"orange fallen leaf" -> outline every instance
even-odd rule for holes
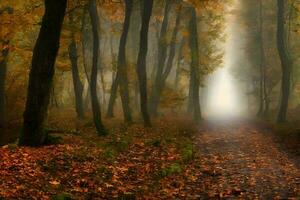
[[[59,181],[53,180],[54,181],[50,181],[48,182],[52,185],[59,185],[61,183]]]

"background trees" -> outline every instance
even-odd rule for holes
[[[243,0],[240,5],[246,9],[239,11],[242,21],[241,30],[245,27],[248,32],[242,33],[245,37],[245,43],[243,47],[248,60],[239,59],[246,64],[244,69],[239,66],[235,68],[242,71],[236,71],[241,79],[247,80],[247,93],[250,97],[250,101],[252,105],[252,110],[256,108],[259,116],[266,118],[270,118],[277,121],[285,121],[285,114],[297,107],[298,103],[298,92],[295,91],[293,80],[297,82],[295,78],[297,72],[292,70],[299,63],[294,59],[297,54],[296,47],[298,43],[297,24],[299,12],[296,5],[295,1],[284,1],[284,9],[278,6],[278,1],[251,1]],[[282,57],[286,67],[281,68]],[[288,83],[289,78],[291,78],[291,83]],[[272,117],[277,115],[277,120]],[[291,41],[291,37],[294,41],[292,45]],[[288,103],[289,101],[290,109],[288,109]],[[278,12],[279,7],[281,10]],[[278,49],[280,53],[276,50]]]
[[[151,113],[155,117],[171,113],[186,113],[186,107],[193,112],[194,119],[198,122],[201,117],[201,107],[205,106],[206,87],[210,76],[215,70],[223,64],[226,18],[222,13],[228,10],[231,1],[192,1],[173,1],[169,0],[161,1],[153,0],[153,9],[144,13],[144,4],[134,0],[121,2],[99,1],[93,2],[94,16],[90,19],[88,7],[90,0],[69,1],[60,39],[60,48],[55,65],[56,70],[50,92],[51,113],[60,110],[72,110],[81,119],[85,113],[88,119],[91,111],[95,112],[95,123],[99,133],[103,126],[96,123],[101,122],[101,112],[106,113],[107,117],[119,116],[122,109],[125,122],[135,121],[141,115],[146,125],[150,125],[150,118],[147,113]],[[244,45],[243,49],[247,59],[241,59],[236,63],[233,71],[245,85],[251,106],[251,112],[255,109],[259,116],[264,117],[278,110],[279,96],[286,97],[287,87],[280,92],[280,58],[276,48],[277,13],[275,9],[277,5],[272,0],[262,1],[240,0],[240,6],[244,8],[232,13],[241,23],[237,31],[241,31]],[[0,110],[4,108],[4,98],[9,111],[6,113],[8,120],[15,118],[19,120],[24,109],[26,92],[16,97],[16,91],[21,91],[27,87],[31,52],[41,24],[40,16],[44,10],[43,3],[24,1],[15,3],[11,9],[8,3],[1,3],[1,16],[3,17],[1,45],[1,66],[7,64],[8,68],[2,67],[0,90],[1,95]],[[284,27],[285,32],[280,41],[281,47],[284,41],[286,55],[290,63],[291,84],[283,85],[291,85],[290,106],[294,109],[299,103],[297,59],[298,29],[298,3],[294,1],[289,1],[284,3]],[[22,26],[30,20],[32,23],[27,27]],[[4,88],[4,79],[7,70],[6,83]],[[18,19],[11,22],[9,18]],[[5,23],[12,25],[4,27]],[[22,20],[20,16],[26,16]]]

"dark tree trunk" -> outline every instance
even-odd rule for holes
[[[24,115],[24,121],[19,144],[29,146],[38,146],[44,144],[46,137],[46,133],[44,129],[44,124],[50,100],[50,95],[54,73],[54,66],[59,47],[60,35],[65,13],[67,1],[65,0],[45,0],[45,13],[42,21],[42,25],[40,31],[33,53],[32,64],[30,72],[27,99]]]
[[[171,71],[173,66],[173,62],[175,57],[176,50],[177,36],[179,28],[181,16],[181,6],[180,4],[177,13],[177,15],[174,29],[172,35],[170,46],[170,50],[169,55],[167,62],[166,67],[163,73],[162,80],[162,87],[159,94],[159,98],[160,100],[161,93],[164,88],[166,80],[169,75]]]
[[[172,69],[176,51],[176,46],[177,36],[179,28],[181,15],[180,16],[181,9],[181,5],[179,5],[180,7],[178,8],[176,20],[174,29],[172,35],[170,46],[170,50],[169,55],[165,68],[163,66],[163,71],[161,76],[160,77],[159,84],[157,81],[157,85],[155,85],[160,87],[155,87],[156,89],[155,95],[156,93],[155,101],[153,109],[155,115],[156,115],[161,97],[161,95],[165,87],[166,81]]]
[[[117,97],[118,88],[119,84],[119,73],[117,73],[115,79],[113,81],[110,91],[111,94],[110,95],[108,107],[106,116],[107,118],[111,118],[114,117],[114,110],[113,112],[115,102]]]
[[[125,8],[126,6],[125,13],[125,19],[123,27],[123,31],[121,36],[119,48],[118,63],[117,67],[118,71],[117,72],[119,75],[119,79],[120,93],[122,104],[124,119],[126,123],[131,123],[132,119],[130,107],[129,90],[127,71],[126,60],[126,45],[128,33],[129,32],[130,20],[132,11],[133,3],[132,5],[132,0],[125,0]]]
[[[98,15],[97,6],[96,0],[90,0],[89,3],[89,11],[91,20],[93,37],[93,58],[91,74],[90,83],[91,100],[94,123],[97,131],[98,136],[99,135],[106,135],[107,133],[102,122],[101,113],[101,108],[98,100],[97,89],[98,66],[99,46],[99,28],[100,24]]]
[[[103,105],[105,108],[107,103],[106,102],[106,97],[105,95],[106,91],[105,76],[104,71],[102,68],[100,71],[101,84],[102,88],[102,95]]]
[[[278,115],[277,122],[281,123],[286,121],[286,117],[288,108],[289,97],[290,91],[290,75],[291,71],[290,66],[290,61],[287,52],[285,44],[285,1],[283,0],[277,0],[278,7],[277,38],[277,46],[281,62],[282,71],[281,96],[279,111]]]
[[[88,58],[86,49],[87,49],[90,47],[86,44],[90,43],[89,38],[89,34],[88,36],[89,31],[87,27],[87,24],[89,24],[89,18],[90,18],[88,10],[88,5],[85,5],[82,17],[81,32],[81,40],[82,52],[83,66],[85,75],[88,85],[87,89],[87,93],[84,98],[84,102],[83,104],[85,109],[88,109],[90,105],[91,100],[90,99],[90,76],[87,69],[89,64],[88,61],[87,56]]]
[[[137,71],[139,83],[140,95],[141,112],[143,117],[145,127],[146,126],[151,126],[151,122],[148,110],[147,83],[147,79],[146,60],[148,48],[148,36],[149,24],[152,12],[153,4],[153,0],[144,0],[143,4],[142,21],[142,25],[140,33],[140,47],[137,64]]]
[[[189,86],[188,101],[187,111],[188,113],[192,113],[193,111],[193,92],[194,92],[193,88],[195,84],[194,83],[195,79],[193,77],[193,73],[194,73],[192,69],[190,67],[190,73]]]
[[[179,46],[178,55],[177,62],[177,66],[175,78],[174,83],[175,89],[178,89],[178,87],[180,79],[181,64],[182,54],[183,48],[185,43],[184,38],[183,38],[180,43]]]
[[[199,94],[200,80],[199,75],[200,77],[199,66],[199,54],[198,37],[197,18],[195,8],[191,8],[190,11],[191,17],[189,23],[189,44],[191,51],[191,75],[190,88],[191,98],[192,102],[191,102],[193,109],[193,118],[196,123],[197,123],[202,119],[201,114],[200,103]]]
[[[72,32],[71,41],[71,42],[69,46],[69,57],[71,62],[72,70],[73,85],[74,89],[75,97],[75,106],[78,119],[79,118],[84,118],[83,99],[83,85],[80,79],[78,67],[78,62],[77,47],[74,34]]]
[[[115,57],[116,57],[113,50],[113,39],[111,35],[110,40],[110,46],[112,65],[112,71],[113,69],[112,78],[112,85],[110,91],[110,95],[107,112],[106,115],[107,118],[113,118],[114,116],[114,110],[113,112],[115,102],[117,97],[118,86],[119,82],[119,76],[115,75],[115,69],[116,61]]]
[[[259,109],[257,113],[257,116],[260,117],[264,114],[265,108],[265,89],[264,85],[265,79],[265,68],[264,64],[265,64],[264,51],[264,47],[263,28],[263,9],[262,0],[260,0],[259,11],[260,16],[259,17],[260,22],[259,27],[259,37],[260,43],[259,41],[260,51],[260,61],[259,65],[260,69],[260,88],[259,103]]]
[[[166,0],[166,3],[164,11],[164,17],[161,28],[160,37],[158,47],[158,65],[156,71],[156,75],[154,84],[151,92],[150,103],[150,111],[152,115],[156,116],[157,114],[157,110],[159,103],[159,94],[162,87],[161,85],[164,68],[165,63],[167,55],[167,46],[168,48],[166,41],[167,33],[167,29],[169,21],[169,13],[171,8],[172,2],[172,0]]]
[[[0,128],[4,126],[5,122],[5,84],[7,68],[7,59],[9,52],[9,46],[8,48],[9,43],[7,40],[4,44],[5,46],[1,53],[2,58],[0,62]]]

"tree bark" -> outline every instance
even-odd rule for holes
[[[114,107],[117,96],[118,89],[119,83],[119,73],[117,73],[115,79],[113,81],[110,91],[111,94],[110,95],[108,107],[106,117],[109,118],[113,118],[114,116]]]
[[[266,99],[265,93],[266,95],[265,86],[265,68],[264,64],[265,64],[264,50],[264,46],[263,29],[263,9],[262,0],[260,0],[259,9],[259,14],[260,14],[259,18],[260,22],[259,27],[259,37],[260,43],[259,41],[260,51],[260,61],[259,65],[260,69],[260,94],[259,96],[260,100],[260,104],[259,109],[257,113],[257,116],[260,117],[265,113],[265,97]]]
[[[110,95],[107,112],[106,115],[107,118],[113,118],[114,116],[114,107],[117,96],[118,87],[119,81],[119,77],[115,72],[116,59],[114,58],[116,57],[113,50],[113,39],[111,34],[110,41],[110,49],[111,53],[112,69],[113,70],[112,75],[112,85],[110,91]]]
[[[120,82],[119,87],[120,85],[120,93],[122,104],[124,119],[126,123],[131,123],[132,121],[131,111],[130,109],[129,88],[127,71],[126,60],[126,45],[128,33],[129,31],[130,21],[132,10],[133,5],[132,0],[125,0],[125,19],[123,27],[122,35],[121,36],[119,48],[118,63],[117,67],[119,76],[117,74],[117,79],[118,77]]]
[[[172,69],[176,51],[177,36],[179,29],[180,22],[181,16],[181,5],[179,5],[179,7],[177,11],[177,15],[174,29],[172,35],[170,46],[170,51],[166,66],[166,67],[163,73],[162,78],[162,86],[161,90],[159,94],[159,98],[160,100],[161,93],[165,85],[166,80],[170,73]]]
[[[176,75],[175,76],[174,84],[176,91],[178,88],[178,87],[180,79],[181,62],[182,57],[182,53],[185,42],[185,39],[183,38],[180,43],[179,46],[178,54],[177,63]]]
[[[80,79],[78,67],[78,62],[77,47],[74,34],[72,31],[71,36],[71,42],[69,45],[69,56],[71,63],[72,74],[74,91],[75,97],[75,105],[77,116],[79,119],[84,118],[83,99],[83,85]],[[71,14],[70,17],[70,23],[73,24],[73,19]]]
[[[106,135],[107,133],[102,122],[101,113],[101,108],[98,100],[97,91],[97,86],[98,68],[99,44],[99,28],[100,24],[98,15],[97,6],[96,0],[90,0],[89,3],[89,12],[91,20],[92,25],[93,41],[93,58],[91,74],[90,83],[91,100],[94,123],[97,131],[98,136]]]
[[[151,126],[151,122],[148,110],[148,104],[147,83],[147,79],[146,60],[148,48],[148,36],[149,24],[152,12],[153,4],[153,0],[144,0],[143,4],[142,21],[142,25],[140,33],[140,47],[138,56],[137,67],[137,71],[139,83],[140,99],[141,111],[144,122],[144,125],[148,127]]]
[[[279,111],[278,115],[277,120],[278,123],[285,122],[288,108],[290,89],[290,75],[291,71],[290,67],[291,62],[290,62],[285,43],[285,1],[283,0],[277,0],[278,11],[277,22],[277,46],[281,62],[282,73],[281,88],[281,97]]]
[[[156,116],[157,114],[157,110],[159,103],[159,92],[161,89],[162,78],[164,69],[164,67],[167,55],[167,43],[166,39],[167,35],[167,29],[169,21],[169,13],[171,8],[172,2],[172,0],[166,0],[166,3],[164,11],[164,18],[162,24],[160,33],[160,37],[158,47],[158,65],[156,71],[156,75],[154,84],[151,92],[150,103],[150,111],[152,115]]]
[[[59,47],[60,36],[65,13],[67,1],[65,0],[45,0],[45,13],[42,21],[42,25],[40,31],[33,53],[32,64],[29,77],[29,82],[27,100],[24,115],[23,129],[21,133],[19,144],[27,146],[38,146],[44,144],[46,137],[46,133],[44,129],[44,124],[48,109],[53,78],[55,69],[54,66]]]
[[[199,75],[200,77],[199,66],[199,54],[198,37],[197,18],[195,8],[191,8],[190,11],[191,17],[189,23],[189,44],[191,51],[191,75],[190,88],[191,98],[192,102],[191,102],[193,109],[193,118],[196,123],[197,123],[202,119],[201,114],[200,103],[199,94],[200,80]]]
[[[9,49],[8,44],[9,46],[9,41],[8,41],[4,42],[4,44],[5,46],[1,53],[1,58],[2,56],[0,63],[0,128],[4,126],[5,122],[5,84],[7,68],[7,58],[9,53]]]
[[[91,102],[90,97],[90,76],[87,68],[89,64],[87,58],[88,58],[86,49],[87,49],[90,47],[86,44],[89,43],[89,34],[88,36],[89,30],[87,30],[87,25],[89,22],[89,18],[88,5],[85,5],[83,9],[82,19],[81,26],[81,37],[82,55],[84,72],[86,77],[87,83],[87,92],[85,96],[83,102],[84,100],[83,106],[84,104],[85,109],[89,109],[90,103]]]

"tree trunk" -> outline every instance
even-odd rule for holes
[[[194,83],[195,79],[193,77],[193,73],[194,73],[192,69],[190,67],[190,72],[189,87],[188,100],[187,113],[192,113],[194,108],[192,107],[194,106],[193,103],[193,92],[194,92],[193,88],[195,84]]]
[[[146,60],[148,48],[148,36],[149,24],[152,12],[153,4],[153,0],[144,0],[143,4],[142,21],[142,25],[140,33],[140,47],[138,56],[137,67],[137,71],[139,83],[140,95],[141,112],[143,117],[145,127],[146,126],[151,126],[151,122],[148,110],[148,105],[147,100],[148,102],[147,91],[147,79]]]
[[[120,88],[120,93],[122,104],[124,119],[126,123],[131,123],[132,121],[130,106],[129,92],[129,88],[127,72],[126,59],[126,45],[129,28],[130,24],[130,20],[132,11],[133,3],[132,5],[132,0],[125,0],[125,8],[126,6],[125,13],[125,19],[123,27],[122,35],[121,36],[119,48],[118,63],[117,69],[118,69],[117,73],[119,74]]]
[[[113,81],[110,92],[111,93],[110,95],[108,107],[106,116],[107,118],[111,118],[114,117],[114,111],[113,113],[114,106],[117,96],[118,89],[119,83],[119,73],[117,73],[115,79]]]
[[[99,46],[99,28],[100,24],[98,15],[97,6],[96,0],[90,0],[89,3],[89,11],[92,25],[93,41],[93,58],[91,74],[90,83],[91,100],[94,123],[97,131],[98,136],[99,135],[106,135],[107,133],[102,122],[101,113],[101,108],[98,100],[97,91],[97,78],[98,66]]]
[[[162,80],[162,86],[161,90],[159,94],[159,98],[160,100],[161,93],[165,85],[166,80],[169,75],[171,71],[173,66],[173,62],[175,57],[176,50],[177,36],[179,28],[181,16],[181,5],[179,5],[179,7],[177,11],[177,15],[174,29],[172,35],[170,46],[170,51],[166,66],[166,67],[163,73]]]
[[[155,94],[156,94],[154,106],[153,108],[154,114],[157,114],[157,111],[163,90],[165,87],[166,81],[171,71],[173,66],[173,62],[175,57],[176,49],[177,36],[179,28],[181,15],[180,16],[181,10],[181,6],[180,4],[177,13],[177,15],[174,29],[172,35],[170,46],[170,50],[168,59],[165,68],[163,66],[163,71],[161,76],[160,77],[159,84],[157,81],[157,85],[156,90]]]
[[[119,74],[115,75],[115,68],[116,62],[115,55],[113,49],[113,39],[111,34],[110,41],[110,46],[112,66],[112,71],[113,69],[112,76],[112,85],[110,91],[110,95],[107,112],[106,115],[107,118],[113,118],[114,116],[114,111],[113,113],[114,106],[117,96],[118,87],[119,83]]]
[[[71,62],[72,70],[73,85],[74,89],[75,97],[75,105],[77,116],[79,119],[84,118],[83,99],[83,85],[80,79],[78,67],[78,62],[77,47],[75,39],[74,33],[72,33],[71,40],[71,42],[69,46],[69,57]],[[71,22],[72,24],[72,20],[70,20]]]
[[[189,44],[191,51],[191,82],[190,80],[191,87],[190,85],[191,98],[192,102],[191,103],[193,107],[193,118],[196,123],[197,123],[202,119],[201,114],[199,94],[200,80],[199,75],[200,77],[199,66],[199,54],[198,37],[197,18],[195,8],[191,8],[190,11],[191,17],[189,23]]]
[[[8,44],[9,46],[9,41],[8,41],[4,43],[5,46],[1,53],[1,58],[2,56],[0,63],[0,128],[4,126],[5,122],[5,84],[7,68],[7,58],[9,53],[9,49]]]
[[[166,0],[166,3],[164,13],[164,17],[161,28],[160,37],[158,47],[158,65],[156,71],[156,75],[154,84],[151,92],[150,103],[150,111],[152,115],[156,116],[157,114],[157,110],[159,103],[159,94],[162,86],[161,85],[164,67],[167,55],[167,44],[166,40],[167,34],[167,29],[169,21],[169,13],[171,8],[172,0]]]
[[[263,28],[263,9],[262,0],[260,0],[259,11],[260,15],[259,18],[260,22],[259,29],[259,36],[260,44],[259,42],[260,50],[260,98],[259,96],[260,104],[259,109],[257,113],[257,116],[260,117],[264,114],[265,108],[265,72],[264,74],[265,70],[264,61],[265,60],[264,55],[264,47]]]
[[[183,48],[185,43],[184,38],[183,38],[180,43],[179,46],[178,54],[177,63],[176,75],[175,76],[174,84],[176,91],[178,88],[178,87],[180,79],[181,64],[182,54]]]
[[[87,66],[89,65],[87,61],[88,61],[87,56],[88,58],[86,49],[88,49],[88,47],[87,43],[89,43],[88,36],[87,24],[89,23],[88,18],[89,20],[88,5],[85,5],[84,8],[83,15],[82,13],[81,31],[81,37],[82,55],[84,72],[86,77],[87,83],[87,92],[84,98],[84,102],[83,104],[85,108],[85,109],[89,109],[91,100],[90,99],[90,76],[88,72]]]
[[[282,73],[281,98],[278,116],[277,118],[277,122],[281,123],[286,121],[286,117],[288,108],[289,97],[290,91],[290,75],[291,71],[290,66],[290,61],[287,52],[285,44],[285,1],[283,0],[277,0],[278,8],[277,37],[277,46],[281,62]]]
[[[40,31],[33,53],[32,64],[30,72],[29,81],[27,100],[24,115],[24,121],[19,144],[27,146],[38,146],[44,144],[46,137],[46,133],[44,129],[44,124],[48,109],[53,78],[55,69],[54,66],[59,47],[60,35],[65,13],[67,1],[65,0],[45,0],[45,13],[42,21],[42,25]]]

